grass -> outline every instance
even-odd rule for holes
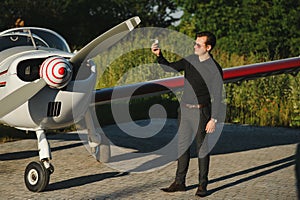
[[[14,141],[22,139],[31,139],[36,138],[35,133],[31,132],[25,133],[27,132],[23,131],[10,127],[4,125],[0,125],[0,143],[2,143]]]
[[[112,111],[111,107],[113,106],[116,108],[124,109],[125,108],[129,108],[130,116],[133,120],[149,119],[150,118],[149,114],[150,108],[154,105],[158,104],[161,105],[166,112],[167,114],[167,118],[177,118],[177,109],[179,105],[178,101],[168,98],[164,98],[161,96],[152,96],[154,97],[149,97],[137,99],[133,99],[128,103],[121,101],[111,104],[107,104],[101,105],[96,107],[96,111],[98,119],[99,122],[101,126],[103,126],[116,123],[112,113]],[[131,120],[128,116],[118,121],[119,122],[126,122],[131,121]],[[155,112],[154,112],[152,117],[156,117],[154,116],[159,113]]]

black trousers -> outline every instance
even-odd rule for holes
[[[175,181],[180,184],[185,183],[186,175],[188,171],[191,154],[191,146],[195,140],[198,159],[199,174],[198,176],[199,184],[206,188],[208,182],[208,178],[210,157],[207,144],[205,127],[210,119],[211,107],[209,106],[199,109],[192,109],[181,106],[181,107],[178,113],[179,128],[178,129],[178,151],[179,155],[177,166],[176,176]]]

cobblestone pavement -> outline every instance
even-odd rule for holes
[[[52,148],[53,164],[56,170],[51,176],[50,183],[44,192],[38,193],[32,193],[26,189],[23,176],[25,168],[29,162],[38,160],[36,140],[29,139],[0,144],[0,199],[156,199],[200,199],[195,194],[197,186],[197,161],[194,157],[191,161],[187,179],[188,190],[184,192],[178,192],[170,194],[162,192],[160,188],[168,186],[174,179],[176,161],[161,169],[145,173],[122,173],[110,168],[106,165],[95,161],[82,144],[76,133],[49,135],[48,139]],[[300,155],[295,155],[300,139],[300,129],[269,128],[235,125],[225,125],[221,136],[211,156],[210,183],[208,187],[210,194],[203,199],[272,199],[297,199],[295,171],[295,161]],[[169,126],[175,128],[175,120],[168,120]],[[106,128],[107,133],[116,129],[112,126]],[[127,140],[123,138],[126,145]]]

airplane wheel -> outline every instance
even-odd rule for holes
[[[29,190],[33,192],[38,192],[43,191],[48,184],[49,183],[50,175],[49,171],[45,168],[42,162],[32,162],[28,164],[25,170],[24,178],[25,180],[25,184],[28,189]]]

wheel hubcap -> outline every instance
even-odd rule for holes
[[[27,177],[30,184],[33,185],[37,184],[39,176],[37,171],[35,169],[31,169],[29,172]]]

